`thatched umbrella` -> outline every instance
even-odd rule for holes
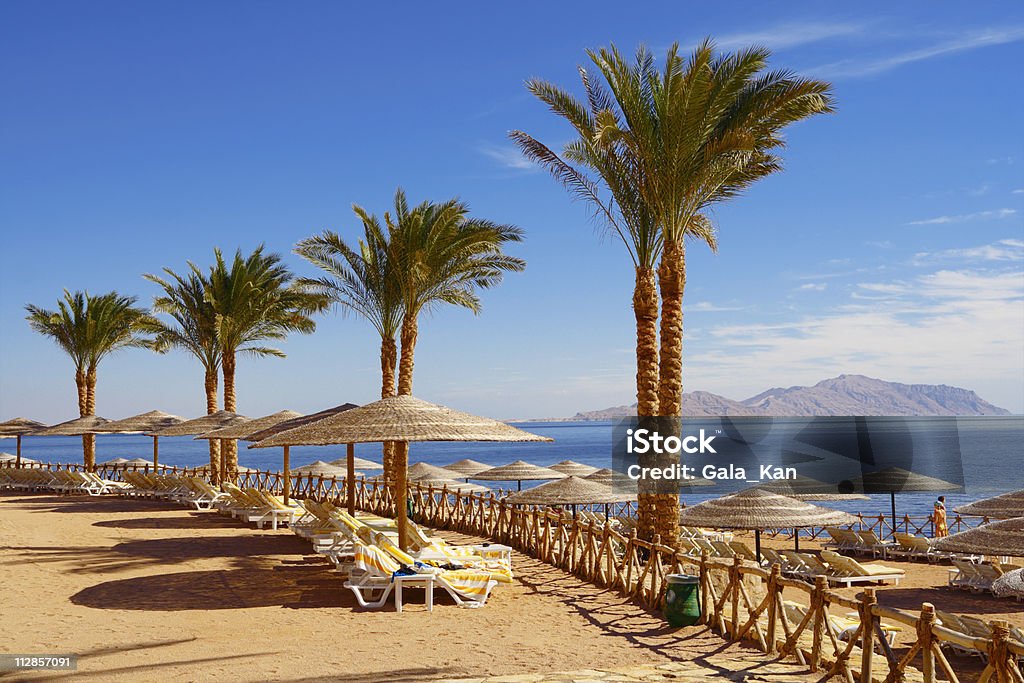
[[[616,493],[611,486],[569,474],[566,478],[549,482],[528,490],[515,493],[505,499],[506,503],[521,504],[571,506],[575,518],[577,505],[604,504],[606,520],[609,515],[609,505],[613,503],[635,501],[638,496],[634,493]]]
[[[354,457],[353,462],[354,468],[360,470],[378,470],[383,469],[383,465],[360,457]],[[333,461],[330,461],[329,464],[341,467],[347,467],[348,462],[348,458],[340,458]]]
[[[270,437],[249,447],[263,447],[293,445],[324,445],[341,443],[352,444],[362,442],[478,441],[551,441],[551,439],[532,434],[498,421],[469,414],[426,402],[411,396],[400,396],[387,398]],[[408,523],[407,511],[406,462],[397,462],[396,466],[395,487],[399,540],[405,545]]]
[[[955,508],[955,512],[963,515],[987,517],[991,519],[1005,519],[1017,517],[1024,517],[1024,489],[1002,494],[977,501]]]
[[[552,469],[531,464],[522,460],[517,460],[509,464],[489,469],[468,478],[489,481],[517,481],[517,490],[521,491],[521,481],[563,479],[567,475]]]
[[[586,477],[598,471],[598,468],[571,460],[564,460],[548,467],[551,469],[560,472],[568,476],[574,476],[582,478]]]
[[[958,553],[987,555],[1024,557],[1024,516],[985,524],[975,528],[969,529],[935,541],[932,546],[937,550]]]
[[[96,431],[106,433],[145,433],[153,439],[153,464],[154,470],[158,464],[158,448],[159,436],[152,433],[184,422],[186,418],[155,410],[106,423]]]
[[[753,487],[804,501],[838,501],[869,500],[868,496],[857,493],[843,493],[838,490],[838,484],[830,484],[799,474],[795,479],[778,480],[762,483]]]
[[[406,476],[408,481],[447,480],[455,480],[459,473],[440,467],[423,462],[418,462],[408,466]]]
[[[249,418],[231,411],[222,410],[205,415],[161,429],[152,431],[149,435],[161,437],[168,436],[193,436],[221,428],[248,422]],[[216,463],[211,460],[210,472],[213,479],[218,482],[224,480],[225,466],[225,461],[222,448],[220,462]]]
[[[222,445],[222,451],[227,440],[240,440],[251,441],[251,435],[289,420],[302,417],[301,413],[289,410],[283,410],[273,414],[233,424],[200,434],[193,438],[200,440],[207,440],[218,439]],[[222,474],[226,476],[226,470],[222,459]]]
[[[760,558],[760,532],[765,529],[791,528],[796,529],[831,525],[848,524],[858,521],[853,515],[756,488],[750,488],[739,492],[707,501],[682,509],[680,515],[680,524],[726,529],[755,530],[756,555]],[[796,541],[798,550],[798,534],[794,534]]]
[[[119,467],[130,461],[127,458],[119,457],[111,459],[98,464],[107,467]]]
[[[16,467],[20,467],[21,461],[21,444],[23,436],[33,434],[41,429],[46,428],[44,424],[36,421],[21,417],[17,417],[7,421],[0,423],[0,438],[16,438],[16,452],[14,460]]]
[[[97,428],[109,422],[106,418],[91,415],[81,417],[41,429],[33,433],[34,436],[81,436],[96,433]],[[83,441],[83,463],[85,454],[85,445]]]
[[[492,468],[492,466],[481,462],[470,459],[463,459],[444,466],[444,469],[450,470],[459,474],[463,478],[469,478],[476,474]]]
[[[283,432],[313,423],[326,418],[342,413],[357,407],[354,403],[345,403],[311,414],[298,416],[282,421],[248,434],[245,440],[252,442],[257,442]],[[348,506],[350,514],[355,514],[354,501],[355,461],[354,444],[348,444],[347,451],[347,489]],[[286,505],[290,500],[291,481],[290,462],[290,445],[283,445],[283,495]]]
[[[891,467],[869,473],[852,481],[854,491],[862,491],[866,493],[889,493],[891,501],[892,525],[892,533],[895,534],[897,529],[895,492],[899,491],[914,492],[941,492],[962,490],[962,486],[943,480],[896,467]]]
[[[320,460],[315,461],[295,468],[291,470],[292,473],[300,475],[312,475],[327,478],[335,477],[340,478],[346,476],[346,469],[330,463]]]
[[[1020,597],[1024,596],[1024,569],[1017,569],[1000,576],[992,585],[992,592],[998,597],[1008,597],[1013,596]]]

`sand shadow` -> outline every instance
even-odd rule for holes
[[[900,609],[916,614],[920,612],[922,603],[927,602],[935,605],[937,609],[944,609],[943,605],[955,601],[956,606],[953,612],[978,615],[989,614],[1006,614],[1020,611],[1019,603],[1015,603],[1011,598],[997,598],[990,594],[976,593],[945,587],[919,587],[917,588],[893,588],[877,591],[878,602],[886,606]]]
[[[105,528],[138,529],[203,529],[242,528],[239,522],[225,516],[206,513],[192,513],[187,517],[146,517],[110,520],[95,522],[93,526]]]

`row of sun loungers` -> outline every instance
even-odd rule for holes
[[[873,563],[862,563],[829,550],[822,550],[820,557],[812,554],[785,550],[762,549],[762,554],[769,565],[778,564],[784,575],[808,580],[812,580],[819,576],[825,577],[829,584],[850,586],[856,583],[869,583],[891,581],[897,585],[905,575],[905,571],[901,569]]]
[[[971,562],[965,559],[953,559],[954,567],[949,570],[948,586],[971,591],[976,593],[991,592],[993,583],[1003,574],[1007,571],[1020,568],[1014,565],[1004,565],[1000,563]]]
[[[992,637],[991,627],[983,621],[977,618],[965,615],[958,615],[936,609],[937,623],[949,629],[977,638],[983,638],[987,639]],[[959,644],[943,641],[942,645],[947,647],[954,652],[961,655],[978,657],[986,662],[989,654],[985,651],[966,647]],[[1024,644],[1024,630],[1010,624],[1009,629],[1009,638]],[[1018,659],[1018,664],[1024,664],[1024,657]]]
[[[93,473],[64,470],[25,469],[3,468],[0,472],[0,489],[22,490],[26,491],[53,492],[65,494],[83,494],[95,496],[116,492],[126,487],[124,483],[103,479]]]
[[[891,540],[881,540],[873,530],[858,530],[827,527],[826,530],[831,540],[823,545],[827,548],[833,548],[837,551],[886,558],[902,558],[908,560],[922,560],[930,562],[948,561],[955,557],[962,557],[953,553],[935,550],[931,545],[932,540],[927,538],[905,533],[896,532]]]

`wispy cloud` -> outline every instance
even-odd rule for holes
[[[692,311],[709,312],[722,312],[743,310],[743,307],[735,306],[727,306],[717,305],[707,301],[701,301],[688,308]]]
[[[926,219],[922,219],[908,222],[908,225],[937,225],[955,223],[960,223],[979,220],[1003,219],[1011,217],[1017,213],[1017,209],[1005,208],[1000,209],[990,210],[966,214],[952,215],[944,215]]]
[[[484,143],[478,146],[477,150],[484,155],[496,161],[504,167],[519,170],[534,170],[537,168],[533,163],[523,156],[519,150],[513,146],[509,145],[497,145],[489,143]]]
[[[973,247],[947,249],[933,252],[918,252],[912,259],[912,265],[923,265],[949,261],[970,262],[986,261],[993,262],[1011,262],[1024,260],[1024,241],[1016,239],[1003,239],[990,244]]]
[[[853,59],[846,59],[812,68],[806,70],[818,75],[832,78],[873,76],[909,64],[947,55],[1024,40],[1024,26],[1012,26],[1004,28],[993,28],[970,31],[959,36],[913,50],[865,61]]]
[[[781,24],[761,30],[716,36],[715,43],[720,49],[729,50],[746,47],[752,44],[766,45],[775,50],[779,50],[832,39],[853,36],[863,33],[865,25],[861,23],[796,22]]]
[[[801,285],[796,289],[803,291],[824,291],[827,287],[827,283],[806,283]]]
[[[1012,194],[1024,194],[1024,188],[1020,188],[1022,189],[1016,189],[1012,191]]]

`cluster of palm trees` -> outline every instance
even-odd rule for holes
[[[661,68],[643,46],[630,62],[615,47],[587,52],[596,73],[580,68],[585,101],[541,79],[528,81],[527,89],[572,126],[574,137],[559,154],[522,130],[509,134],[525,155],[545,168],[576,197],[590,204],[596,219],[621,239],[631,257],[636,278],[632,300],[636,327],[636,387],[639,418],[662,418],[662,429],[678,429],[682,400],[682,355],[686,241],[697,240],[717,251],[716,230],[707,212],[716,204],[737,196],[754,182],[781,169],[782,130],[792,123],[833,110],[829,84],[766,68],[770,52],[762,46],[720,55],[708,39],[686,59],[672,45]],[[524,262],[503,252],[506,245],[523,239],[519,228],[470,217],[467,205],[455,200],[409,206],[401,189],[383,220],[354,205],[363,236],[352,244],[331,230],[301,241],[294,251],[324,271],[319,278],[295,278],[276,255],[257,250],[244,259],[240,251],[229,265],[217,250],[214,264],[205,270],[191,263],[183,275],[166,268],[164,276],[146,275],[163,290],[152,306],[161,319],[136,306],[133,297],[66,293],[57,313],[28,306],[32,328],[53,338],[74,359],[81,414],[93,413],[96,366],[105,355],[126,346],[145,346],[161,352],[176,347],[193,355],[202,364],[208,412],[217,411],[218,370],[223,376],[225,409],[234,411],[236,354],[284,355],[262,342],[316,329],[311,316],[334,304],[369,321],[380,335],[381,397],[411,393],[419,314],[444,303],[480,311],[478,290],[497,285],[505,273],[523,270]],[[678,495],[641,486],[638,533],[672,543],[678,536]],[[385,480],[402,486],[407,453],[400,445],[384,445]],[[211,441],[211,464],[215,464],[215,441]]]

